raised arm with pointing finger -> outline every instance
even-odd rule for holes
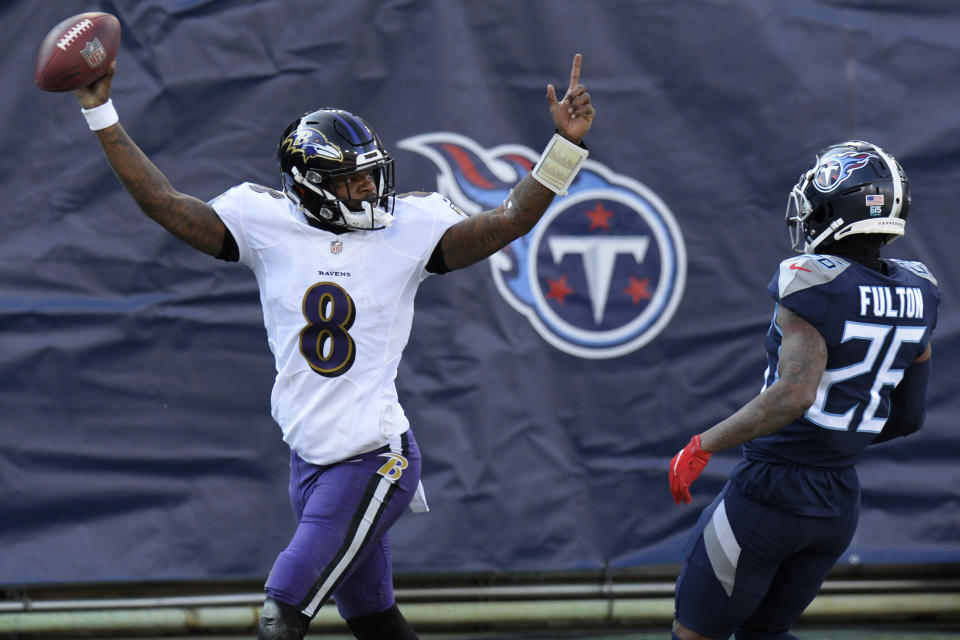
[[[209,202],[178,192],[123,130],[109,95],[117,63],[95,84],[74,92],[116,175],[144,213],[187,244],[213,257],[245,264],[258,276],[265,325],[278,370],[270,407],[291,450],[291,495],[298,526],[290,545],[279,555],[268,578],[259,629],[261,640],[302,639],[316,611],[332,596],[356,638],[368,640],[409,640],[418,637],[394,604],[389,543],[386,533],[407,507],[426,510],[420,478],[420,454],[413,432],[398,402],[395,382],[399,361],[411,329],[416,289],[426,276],[466,267],[497,252],[532,229],[558,194],[565,193],[588,155],[582,143],[596,113],[580,77],[582,58],[574,56],[568,88],[560,100],[551,84],[545,92],[556,132],[532,172],[519,181],[499,207],[468,217],[438,193],[395,193],[393,158],[365,119],[338,108],[321,108],[294,119],[282,134],[278,148],[281,188],[243,182]]]
[[[578,146],[590,128],[594,117],[594,109],[584,85],[580,83],[581,55],[577,54],[574,58],[568,90],[559,102],[552,84],[547,86],[547,99],[559,139],[552,140],[545,157],[532,172],[520,180],[504,203],[496,209],[482,212],[453,226],[444,234],[440,245],[445,262],[450,269],[465,267],[493,254],[532,229],[551,203],[556,193],[565,191],[573,176],[566,180],[567,174],[563,173],[564,165],[557,167],[556,163],[581,161],[574,167],[578,168],[586,156],[586,150]],[[546,172],[547,178],[539,170],[545,166],[556,169],[566,184],[549,183],[552,173]]]
[[[114,172],[144,213],[189,245],[212,256],[219,256],[227,230],[209,203],[174,190],[166,178],[129,137],[118,120],[113,119],[110,125],[95,132]],[[505,202],[495,209],[482,212],[451,226],[441,239],[440,248],[446,265],[451,270],[468,266],[493,254],[532,229],[550,204],[558,191],[545,180],[540,181],[531,173],[521,179]],[[580,81],[582,55],[576,54],[571,68],[569,86],[560,101],[552,84],[547,85],[547,99],[557,134],[578,147],[592,125],[595,111],[586,88]],[[113,110],[110,91],[117,64],[115,60],[103,78],[91,86],[73,91],[83,110]],[[561,155],[565,148],[560,140],[550,147],[555,155]]]

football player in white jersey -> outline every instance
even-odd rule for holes
[[[74,92],[117,177],[145,214],[189,245],[216,258],[244,263],[257,277],[267,335],[277,372],[271,399],[272,413],[291,452],[290,498],[299,524],[291,542],[279,555],[267,581],[258,637],[264,640],[301,639],[317,611],[331,595],[355,637],[364,640],[407,640],[417,637],[394,603],[388,530],[406,508],[426,509],[420,485],[420,453],[394,388],[398,364],[411,329],[416,288],[428,275],[463,268],[490,256],[531,230],[558,193],[564,193],[588,155],[582,142],[596,113],[580,77],[581,55],[574,57],[568,88],[560,100],[551,84],[547,86],[547,101],[556,131],[534,169],[517,183],[500,207],[467,217],[437,193],[395,194],[392,157],[365,120],[340,109],[322,108],[295,119],[283,133],[278,150],[282,190],[243,182],[208,203],[175,190],[124,131],[109,96],[116,63],[94,84]]]

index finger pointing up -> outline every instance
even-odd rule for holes
[[[569,89],[571,90],[579,84],[580,80],[580,72],[582,60],[582,55],[578,52],[574,57],[570,77]]]

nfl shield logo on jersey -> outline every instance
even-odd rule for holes
[[[342,254],[343,245],[342,241],[338,240],[332,240],[330,246],[330,250],[332,254]]]

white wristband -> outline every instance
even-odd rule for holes
[[[112,99],[108,99],[105,103],[90,109],[81,109],[82,114],[86,117],[89,128],[93,131],[101,130],[109,127],[117,123],[119,119],[117,112],[112,103]]]
[[[532,171],[533,177],[542,184],[559,195],[566,195],[568,188],[580,170],[588,155],[587,149],[572,142],[559,134],[555,134],[548,143],[538,162]]]

